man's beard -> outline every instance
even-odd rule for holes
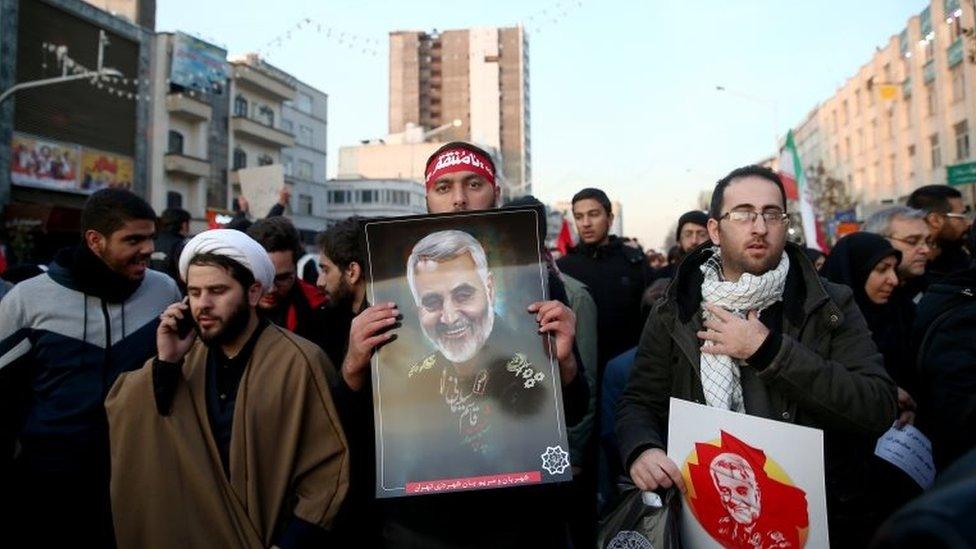
[[[723,271],[729,271],[738,272],[742,274],[751,274],[755,276],[760,276],[776,268],[780,262],[785,249],[781,249],[779,253],[773,252],[771,247],[768,247],[769,252],[764,260],[758,264],[748,256],[748,252],[738,250],[733,254],[726,250],[722,250],[722,255]]]
[[[242,299],[239,305],[224,322],[222,328],[215,334],[208,336],[200,335],[202,341],[209,346],[226,344],[233,341],[242,333],[246,330],[250,317],[250,307],[247,301]]]
[[[345,279],[340,279],[337,291],[328,293],[328,308],[345,309],[351,309],[354,298],[354,293],[352,285],[348,284]]]
[[[425,336],[444,356],[449,361],[455,363],[463,363],[473,358],[483,346],[490,335],[493,328],[494,315],[492,307],[488,306],[482,318],[475,320],[469,320],[467,316],[461,315],[458,321],[449,326],[438,323],[433,330],[433,335],[425,325],[423,331]],[[467,337],[459,340],[454,340],[442,337],[441,333],[460,329],[465,328],[471,332]]]

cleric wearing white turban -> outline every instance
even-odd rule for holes
[[[191,261],[196,255],[205,254],[212,254],[225,256],[236,261],[249,270],[265,292],[272,290],[275,273],[275,269],[265,249],[257,242],[245,233],[236,230],[226,229],[216,229],[203,232],[190,239],[183,249],[179,259],[179,270],[180,276],[186,283],[188,270]]]

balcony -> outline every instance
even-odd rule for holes
[[[209,161],[176,153],[167,153],[164,157],[164,167],[166,172],[195,178],[200,177],[208,177],[210,174],[210,165]]]
[[[959,36],[947,50],[947,62],[949,68],[951,68],[962,62],[964,57],[964,52],[962,38]]]
[[[212,109],[210,105],[196,100],[182,94],[174,93],[166,95],[166,106],[167,110],[171,115],[180,116],[192,121],[211,121]]]
[[[294,146],[295,142],[293,135],[284,131],[271,127],[246,117],[235,116],[231,120],[231,129],[236,136],[255,141],[266,146],[284,148]]]
[[[293,85],[284,83],[277,79],[271,77],[258,69],[244,65],[235,65],[234,69],[236,81],[238,86],[249,88],[263,95],[269,95],[278,101],[294,100],[297,94],[297,88]]]

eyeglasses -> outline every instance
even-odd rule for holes
[[[789,216],[787,213],[777,209],[766,210],[762,212],[746,209],[733,209],[720,217],[719,219],[727,219],[732,222],[738,224],[751,224],[755,223],[756,219],[761,216],[766,225],[777,226],[789,223]]]
[[[915,248],[925,247],[934,248],[936,244],[934,239],[930,238],[926,238],[920,235],[914,235],[905,238],[901,238],[893,236],[887,236],[888,239],[904,243],[910,247]]]
[[[973,217],[972,212],[967,212],[965,213],[948,213],[944,214],[947,218],[959,219],[967,221],[972,221]]]

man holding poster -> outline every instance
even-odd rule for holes
[[[707,228],[711,242],[695,250],[684,260],[664,299],[656,304],[643,331],[630,381],[618,404],[616,428],[625,465],[636,485],[645,491],[676,486],[686,489],[681,471],[666,454],[670,396],[728,410],[818,428],[824,430],[827,497],[831,538],[834,546],[864,546],[875,525],[869,514],[864,469],[876,439],[890,427],[896,415],[896,391],[848,288],[822,281],[800,248],[786,242],[788,222],[785,192],[779,176],[765,168],[750,166],[733,171],[715,185]]]

